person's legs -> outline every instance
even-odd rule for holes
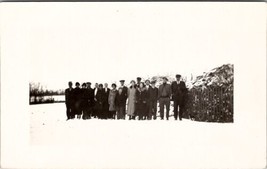
[[[125,119],[125,106],[121,106],[119,107],[120,113],[120,119]]]
[[[66,104],[66,110],[67,120],[71,118],[71,109],[69,104],[70,103]]]
[[[115,119],[116,119],[116,111],[113,111],[112,114],[112,118]]]
[[[150,120],[151,118],[151,116],[149,114],[150,107],[149,103],[146,103],[145,106],[145,119]]]
[[[178,103],[175,99],[174,102],[174,116],[175,120],[177,120],[178,112]]]
[[[164,119],[164,102],[163,98],[160,98],[159,101],[160,111],[160,115],[161,119]]]
[[[82,119],[85,120],[86,118],[86,111],[83,107],[82,109]]]
[[[150,101],[148,103],[148,118],[149,120],[152,119],[153,111],[153,103],[154,102]]]
[[[76,115],[75,111],[75,107],[74,103],[70,103],[70,112],[71,110],[70,114],[70,118],[73,119],[75,118],[75,113]]]
[[[103,108],[102,110],[102,104],[101,106],[98,102],[97,111],[97,118],[100,119],[102,118],[102,112]]]
[[[166,103],[165,101],[166,107],[166,115],[167,121],[169,119],[169,115],[170,105],[170,99],[168,98],[166,98]]]
[[[116,112],[117,116],[117,119],[120,119],[121,117],[121,111],[120,107],[118,107]]]
[[[90,119],[93,113],[93,107],[89,105],[88,110],[88,118]]]
[[[126,106],[125,105],[121,107],[122,115],[122,119],[125,119],[126,113]]]
[[[109,111],[109,108],[107,103],[105,103],[107,102],[103,103],[103,114],[102,118],[104,119],[113,118],[111,117],[112,115],[111,116],[112,112]]]
[[[152,110],[154,118],[152,119],[156,120],[157,118],[157,101],[153,101],[152,104]]]
[[[184,109],[184,105],[180,104],[179,107],[179,119],[182,120]]]

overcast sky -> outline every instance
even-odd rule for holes
[[[200,75],[204,72],[223,64],[234,63],[235,56],[239,54],[239,49],[234,46],[253,37],[248,37],[254,28],[252,18],[259,13],[248,9],[245,3],[164,3],[158,3],[42,3],[30,3],[22,8],[13,8],[8,12],[17,11],[16,15],[8,16],[11,24],[9,30],[13,35],[23,39],[23,46],[28,49],[29,67],[29,81],[41,82],[49,88],[56,89],[66,88],[68,81],[80,82],[89,81],[93,83],[98,82],[114,82],[122,79],[129,80],[134,79],[138,76],[145,77],[156,75],[164,75],[168,73],[179,73],[185,76],[192,74]]]

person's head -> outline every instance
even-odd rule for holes
[[[107,88],[108,88],[108,84],[106,83],[104,83],[104,87]]]
[[[103,89],[103,84],[100,84],[98,85],[99,89]]]
[[[80,87],[80,83],[78,82],[76,82],[75,85],[76,87]]]
[[[179,74],[176,75],[176,80],[179,81],[180,81],[181,77],[181,75]]]
[[[151,84],[152,87],[155,87],[156,81],[152,81]]]
[[[140,86],[141,89],[145,87],[145,85],[143,81],[142,83],[141,81]]]
[[[116,89],[116,84],[114,83],[111,85],[112,89]]]
[[[87,87],[87,88],[91,88],[91,83],[89,82],[86,83]]]
[[[141,77],[137,77],[137,83],[140,83],[141,81]]]
[[[99,86],[99,84],[97,83],[95,83],[95,88],[98,88]]]
[[[86,88],[86,83],[83,83],[82,86],[82,88]]]
[[[167,83],[168,79],[165,77],[163,77],[163,83]]]
[[[150,81],[148,80],[146,80],[145,83],[147,86],[150,85]]]
[[[73,84],[71,81],[69,82],[68,83],[69,88],[72,88]]]
[[[123,86],[125,81],[126,80],[120,80],[121,86]]]
[[[131,86],[135,86],[135,81],[133,80],[131,80],[130,84],[131,82]]]

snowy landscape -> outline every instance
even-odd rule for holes
[[[166,131],[186,130],[182,126],[192,125],[192,124],[197,123],[201,125],[206,122],[233,122],[233,99],[229,97],[224,97],[220,98],[216,97],[209,97],[203,92],[208,90],[210,87],[217,88],[222,86],[227,89],[224,93],[220,92],[221,96],[228,95],[230,94],[233,98],[233,65],[229,64],[210,70],[212,71],[206,73],[187,83],[190,95],[183,121],[176,122],[173,117],[173,102],[171,102],[170,113],[171,118],[168,122],[159,120],[151,121],[147,121],[109,120],[89,119],[91,120],[79,120],[77,119],[66,121],[66,107],[65,103],[61,103],[39,104],[30,106],[31,120],[31,125],[30,129],[31,133],[31,140],[33,144],[65,143],[87,143],[93,136],[96,140],[104,134],[105,136],[120,137],[114,134],[113,130],[120,135],[123,133],[127,136],[127,132],[131,131],[133,126],[137,133],[143,134],[147,132],[155,132],[159,128],[166,127]],[[160,77],[154,77],[150,80],[156,80],[159,85],[163,79]],[[215,91],[213,90],[207,95],[217,95],[217,93],[210,93]],[[199,90],[198,96],[194,91],[194,94],[190,91]],[[62,100],[65,96],[54,96],[59,98]],[[84,135],[81,133],[91,133],[88,135]],[[83,136],[91,136],[89,138]],[[226,118],[231,118],[230,121]],[[197,121],[204,121],[202,122],[195,122]],[[189,83],[192,85],[189,87]]]
[[[227,130],[232,124],[209,123],[192,121],[184,118],[182,121],[175,121],[172,115],[169,121],[159,119],[157,120],[144,121],[132,120],[103,120],[97,119],[83,120],[75,119],[66,121],[66,108],[65,103],[58,103],[54,104],[50,104],[30,105],[30,128],[31,144],[88,144],[86,145],[95,144],[102,144],[100,142],[108,140],[114,143],[119,144],[119,141],[126,136],[128,140],[140,137],[146,139],[153,139],[157,140],[164,137],[168,138],[171,137],[176,137],[179,135],[187,137],[191,134],[201,135],[201,130],[203,131],[211,127],[215,130],[220,129]],[[171,110],[169,114],[173,114]],[[159,137],[157,138],[149,138],[151,137]]]
[[[107,169],[160,169],[173,168],[189,169],[193,168],[203,169],[262,168],[266,167],[266,10],[264,3],[178,3],[174,2],[101,3],[47,3],[3,3],[1,7],[1,59],[1,138],[1,160],[0,168],[24,168],[83,169],[92,168]],[[90,81],[93,89],[96,83],[101,84],[107,83],[110,89],[115,82],[118,90],[121,80],[125,80],[125,86],[130,87],[130,81],[141,77],[141,81],[156,80],[156,87],[160,86],[166,76],[170,85],[179,73],[185,84],[185,107],[181,121],[174,118],[174,98],[172,97],[169,120],[159,118],[159,108],[156,120],[133,120],[104,119],[93,118],[84,120],[76,118],[67,120],[65,93],[69,82],[82,84]],[[80,100],[77,96],[75,106]]]
[[[75,119],[66,121],[65,106],[64,102],[55,104],[30,105],[31,119],[30,134],[31,146],[60,146],[56,147],[57,151],[60,147],[65,147],[63,151],[72,152],[75,154],[66,154],[66,159],[75,159],[75,161],[83,161],[83,163],[74,163],[74,161],[59,162],[59,161],[53,163],[56,167],[81,168],[149,168],[168,168],[168,166],[175,166],[181,168],[188,167],[195,168],[208,167],[204,164],[209,164],[210,168],[217,166],[216,161],[221,163],[220,167],[227,167],[227,163],[222,163],[222,161],[230,161],[234,164],[233,160],[236,154],[229,154],[226,159],[222,152],[230,152],[236,146],[232,139],[237,137],[233,128],[234,123],[212,123],[192,121],[187,119],[180,121],[175,121],[172,115],[169,121],[163,120],[152,120],[148,121],[130,120],[102,120],[98,119],[82,120]],[[76,147],[82,149],[86,157],[72,149]],[[210,156],[214,156],[212,164],[209,161]],[[43,163],[43,167],[49,166],[49,163]],[[191,163],[189,159],[193,159],[194,163]],[[68,151],[68,147],[73,148]],[[204,154],[208,151],[209,155]],[[53,156],[49,157],[50,161]],[[187,158],[187,161],[182,160]]]

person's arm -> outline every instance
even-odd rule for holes
[[[130,88],[128,88],[127,93],[127,99],[129,96],[130,92]]]
[[[169,88],[171,89],[169,89],[170,91],[169,90],[170,94],[169,97],[172,97],[172,91],[171,84]]]
[[[144,101],[146,101],[143,103],[148,103],[149,97],[149,91],[147,91],[149,90],[145,91],[145,97]]]
[[[174,82],[172,82],[171,85],[172,93],[174,90],[173,91],[174,86]],[[173,92],[172,95],[174,94]]]
[[[156,93],[157,99],[156,97],[157,101],[159,99],[158,96],[159,90],[160,89],[156,88]]]
[[[185,82],[182,82],[182,90],[185,94],[186,90],[186,87]]]
[[[111,94],[109,92],[108,97],[108,104],[111,104]]]
[[[119,106],[118,105],[118,93],[117,91],[114,101],[115,107]]]
[[[161,86],[159,86],[158,93],[158,99],[160,99],[161,93]]]

